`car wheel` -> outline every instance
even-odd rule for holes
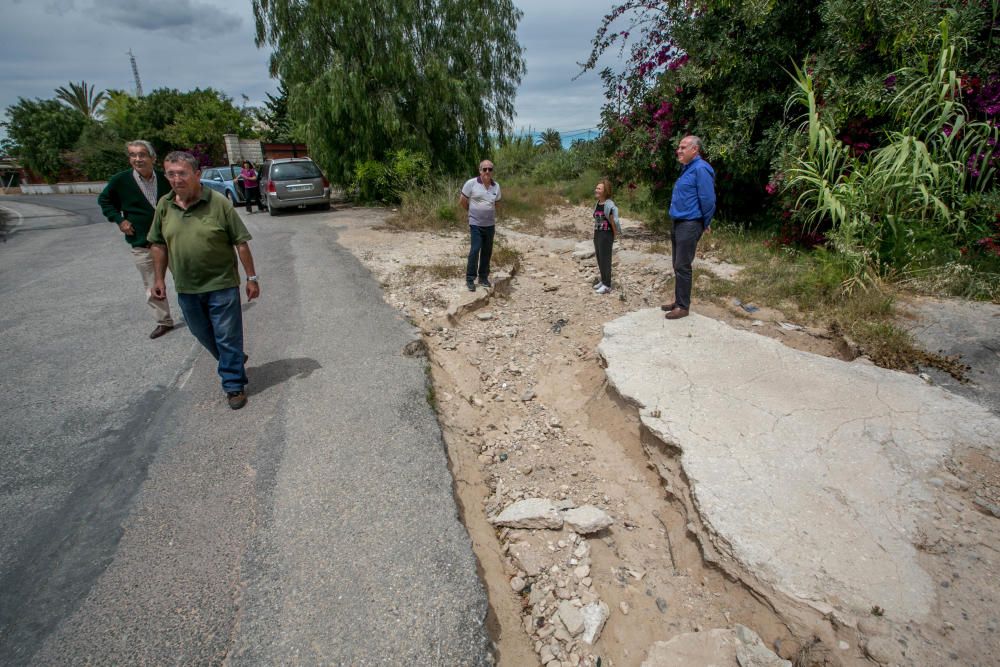
[[[322,211],[328,211],[332,208],[330,202],[326,202],[326,203],[319,205],[317,208]]]
[[[278,209],[277,209],[272,206],[268,206],[268,212],[270,216],[274,217],[278,215]]]
[[[233,192],[227,190],[226,195],[227,197],[233,206],[236,207],[237,205],[237,201]]]

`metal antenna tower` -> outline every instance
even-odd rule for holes
[[[142,97],[143,93],[141,81],[139,74],[135,57],[131,49],[126,53],[129,55],[135,83],[136,95],[138,97]]]

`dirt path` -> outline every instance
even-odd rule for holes
[[[639,665],[652,643],[683,633],[744,625],[757,632],[774,652],[801,665],[867,665],[856,646],[837,641],[829,628],[817,627],[818,641],[780,615],[763,599],[704,560],[684,504],[673,494],[684,494],[684,480],[673,454],[643,434],[634,410],[609,391],[595,352],[605,323],[629,311],[661,303],[670,293],[669,258],[649,250],[663,250],[634,226],[616,246],[615,291],[599,296],[590,288],[597,279],[595,261],[573,256],[590,237],[589,209],[568,207],[547,219],[545,237],[505,232],[506,241],[521,252],[521,265],[513,282],[499,284],[497,290],[468,295],[463,280],[466,236],[392,232],[378,224],[385,213],[366,208],[332,220],[342,244],[351,249],[383,284],[385,297],[421,329],[430,364],[435,401],[454,473],[456,490],[491,598],[493,632],[499,647],[499,665]],[[497,529],[486,520],[516,500],[538,497],[575,506],[592,504],[614,517],[614,527],[585,537],[569,531]],[[844,359],[851,357],[844,343],[820,331],[782,327],[783,314],[765,309],[749,314],[737,306],[695,303],[699,313],[781,340],[792,347]],[[581,605],[603,601],[611,612],[600,638],[591,646],[554,621],[553,612],[566,600]],[[467,315],[449,320],[446,310],[454,303],[468,303]],[[709,269],[730,276],[739,268],[709,263]]]

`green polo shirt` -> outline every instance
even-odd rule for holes
[[[150,243],[167,245],[169,264],[177,293],[202,293],[240,286],[241,282],[237,268],[237,257],[234,247],[239,244],[251,240],[252,236],[227,198],[208,188],[203,188],[200,198],[186,210],[175,204],[173,190],[158,201],[148,239]]]

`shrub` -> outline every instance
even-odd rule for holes
[[[369,160],[356,164],[352,186],[360,200],[366,202],[400,202],[405,191],[417,190],[427,186],[430,180],[430,161],[426,155],[402,149],[391,153],[385,161]]]

